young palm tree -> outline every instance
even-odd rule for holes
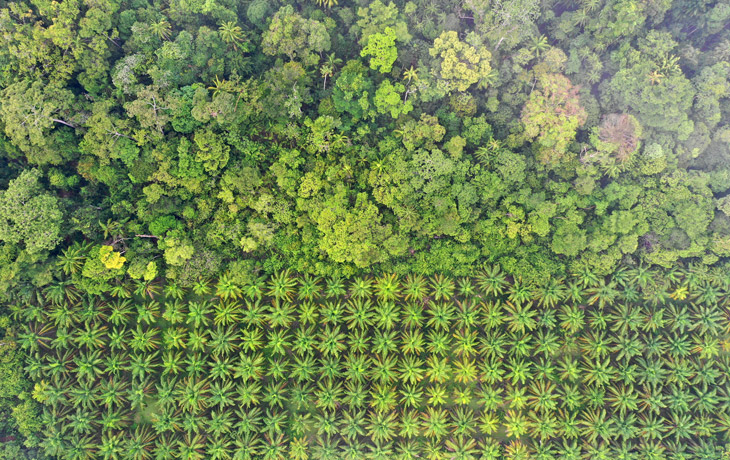
[[[209,316],[214,306],[209,301],[201,301],[199,302],[192,302],[188,303],[188,313],[186,323],[195,328],[204,327],[209,324]]]
[[[271,277],[268,283],[268,288],[267,295],[271,296],[280,301],[283,300],[287,302],[290,302],[295,292],[297,282],[288,269],[287,269]]]
[[[512,332],[526,333],[524,332],[534,330],[537,325],[535,318],[537,314],[536,310],[532,309],[530,304],[526,304],[524,305],[520,303],[512,304],[511,302],[507,302],[505,308],[506,318],[509,330]]]
[[[271,300],[270,311],[265,316],[266,320],[268,321],[269,327],[274,328],[282,327],[287,329],[294,320],[295,305],[286,301],[282,302],[276,298]]]
[[[222,301],[215,305],[215,312],[213,320],[213,324],[217,326],[226,326],[236,324],[240,319],[240,315],[241,307],[238,303],[226,301]]]
[[[306,300],[310,301],[318,298],[321,292],[321,287],[320,289],[319,283],[321,279],[318,277],[306,274],[299,279],[299,285],[298,300]]]
[[[428,281],[420,275],[414,274],[410,274],[403,280],[402,287],[402,292],[406,301],[423,301],[428,294]]]
[[[535,298],[538,302],[538,305],[553,308],[565,297],[565,289],[562,278],[551,278],[546,282],[535,290]]]
[[[375,293],[379,300],[385,302],[394,301],[400,297],[399,282],[396,274],[390,274],[388,275],[384,275],[377,279],[374,286]]]
[[[159,317],[159,312],[160,308],[159,303],[155,301],[152,301],[148,303],[144,303],[137,305],[137,321],[138,325],[143,323],[147,325],[150,325],[156,322]]]
[[[117,326],[123,325],[128,323],[131,317],[132,313],[132,302],[128,299],[120,300],[118,299],[110,305],[110,312],[108,317],[108,321]]]
[[[365,278],[354,278],[351,283],[349,292],[350,296],[356,299],[361,299],[365,300],[370,298],[373,292],[372,284],[372,280]]]
[[[492,266],[487,266],[481,271],[476,274],[476,279],[479,286],[487,297],[496,297],[502,294],[507,285],[507,276],[503,273],[498,265],[490,265]]]
[[[242,289],[234,282],[233,277],[230,273],[225,273],[220,276],[216,285],[216,296],[224,300],[234,300],[238,298],[242,295]]]
[[[154,373],[155,369],[158,365],[156,361],[159,353],[160,352],[156,351],[153,353],[148,352],[142,355],[139,355],[135,353],[130,356],[129,369],[133,377],[142,380],[146,379],[148,375]]]
[[[455,285],[452,279],[440,274],[436,274],[431,277],[430,281],[430,285],[433,297],[437,301],[442,299],[447,300],[453,297],[455,289]]]
[[[192,286],[193,293],[198,296],[204,296],[209,295],[212,291],[210,284],[210,280],[206,278],[200,278],[194,282]]]
[[[336,298],[341,296],[346,293],[346,289],[342,277],[338,276],[334,276],[327,279],[326,283],[325,292],[326,296],[330,298]]]

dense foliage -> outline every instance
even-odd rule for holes
[[[531,281],[587,268],[606,276],[622,265],[723,264],[730,251],[730,131],[728,124],[730,59],[729,6],[719,0],[546,0],[301,1],[63,1],[0,2],[0,132],[0,250],[2,291],[30,282],[41,287],[60,274],[48,261],[75,240],[110,245],[127,260],[118,269],[138,280],[159,274],[185,285],[228,269],[271,273],[285,268],[321,276],[382,272],[466,275],[484,262],[499,263],[508,273]],[[100,291],[112,276],[97,266],[84,274]]]

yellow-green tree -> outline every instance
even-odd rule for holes
[[[563,157],[569,144],[575,137],[577,129],[585,123],[587,115],[585,110],[579,105],[578,88],[573,86],[568,78],[560,74],[548,74],[538,76],[538,86],[531,94],[522,111],[521,120],[523,124],[525,137],[529,140],[535,140],[539,159],[544,163],[555,163]]]
[[[459,40],[457,32],[453,31],[442,32],[439,37],[435,39],[433,47],[429,51],[430,55],[436,59],[438,64],[435,70],[439,78],[446,81],[451,90],[465,91],[472,85],[489,75],[491,68],[490,62],[491,54],[486,48],[478,48]]]

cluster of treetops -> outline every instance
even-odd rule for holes
[[[484,263],[497,263],[511,275],[529,281],[585,269],[606,276],[623,264],[669,267],[690,263],[721,267],[730,253],[730,38],[730,4],[721,0],[462,0],[370,1],[194,0],[0,1],[0,293],[25,285],[41,287],[60,275],[56,258],[74,242],[87,241],[83,275],[91,292],[107,291],[109,280],[122,275],[149,280],[163,276],[184,285],[227,271],[272,273],[284,269],[324,276],[379,272],[465,275]]]

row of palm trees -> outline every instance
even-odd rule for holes
[[[174,283],[120,282],[104,295],[86,295],[70,281],[58,282],[15,306],[15,315],[26,326],[16,337],[27,354],[25,370],[36,384],[33,396],[44,404],[45,451],[60,458],[215,458],[441,458],[716,458],[730,439],[727,287],[721,279],[685,272],[663,275],[636,267],[609,280],[583,273],[570,280],[549,280],[539,286],[513,279],[491,266],[472,278],[385,275],[351,280],[297,276],[287,272],[242,282],[230,274],[185,288]]]

